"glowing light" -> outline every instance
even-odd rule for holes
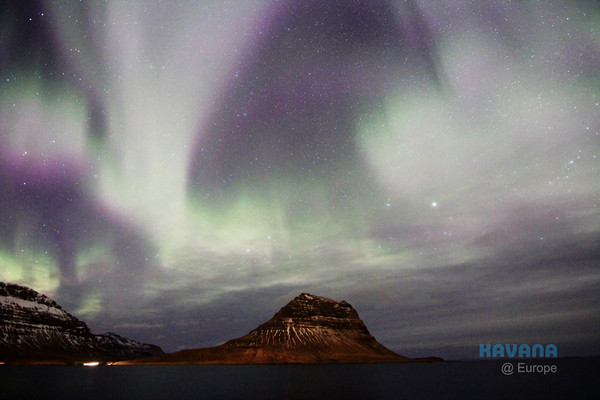
[[[83,366],[88,367],[94,367],[99,365],[99,362],[95,361],[93,362],[87,362],[83,363]]]

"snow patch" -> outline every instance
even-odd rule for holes
[[[67,316],[64,310],[53,307],[43,304],[10,296],[0,296],[0,305],[5,306],[14,307],[16,306],[21,308],[34,310],[40,312],[63,316]]]

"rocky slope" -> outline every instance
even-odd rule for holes
[[[46,296],[26,287],[0,282],[0,362],[38,362],[61,363],[80,363],[88,361],[113,361],[137,358],[164,353],[159,347],[130,340],[111,333],[100,335],[93,335],[86,324],[64,310],[54,301]]]
[[[270,320],[242,337],[228,341],[222,345],[210,348],[187,350],[146,359],[124,362],[124,364],[260,364],[301,363],[342,363],[375,362],[406,362],[412,359],[398,355],[376,341],[351,305],[344,301],[339,302],[326,298],[303,293],[294,299],[273,316]]]
[[[108,332],[101,335],[94,335],[97,341],[103,350],[111,354],[111,360],[127,360],[156,355],[165,354],[159,346],[144,343],[123,337],[113,332]]]

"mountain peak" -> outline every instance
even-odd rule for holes
[[[352,306],[344,300],[340,301],[336,301],[329,298],[308,294],[310,293],[301,293],[280,310],[280,312],[285,310],[286,312],[299,313],[303,310],[306,312],[311,312],[314,314],[318,314],[323,313],[327,315],[337,315],[341,317],[340,313],[347,316],[356,312]]]
[[[11,283],[0,282],[0,296],[11,297],[17,300],[17,299],[31,302],[35,303],[60,310],[62,310],[62,307],[56,303],[56,302],[45,295],[41,294],[34,290],[30,288],[23,286]]]
[[[376,342],[354,308],[345,301],[335,301],[329,298],[302,293],[282,308],[269,320],[243,337],[229,341],[224,346],[251,347],[265,347],[291,349],[324,349],[332,346],[337,348],[343,343],[354,346],[355,342],[359,343]]]
[[[340,363],[363,362],[402,362],[411,360],[393,352],[376,341],[351,305],[345,301],[338,301],[306,293],[301,293],[282,308],[269,320],[242,337],[228,341],[222,345],[210,348],[188,350],[142,360],[138,363],[145,364],[266,364],[289,363]]]
[[[159,347],[129,340],[113,333],[102,335],[93,335],[85,323],[67,312],[52,299],[30,288],[10,283],[0,282],[0,354],[3,362],[28,363],[44,362],[49,363],[79,363],[91,360],[111,361],[135,358],[163,353]]]
[[[313,295],[312,294],[303,292],[291,301],[290,303],[292,303],[296,301],[312,301],[322,303],[331,303],[343,305],[350,305],[344,300],[340,301],[336,301],[332,299],[325,297]]]

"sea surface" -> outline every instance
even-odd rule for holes
[[[389,364],[305,365],[217,366],[107,366],[85,367],[29,366],[0,366],[0,399],[54,398],[59,399],[253,399],[461,399],[518,399],[525,398],[548,399],[600,399],[600,358],[571,359],[468,361],[436,363]],[[556,372],[517,372],[519,362],[529,365],[556,365]],[[506,361],[514,365],[513,375],[505,375],[501,368]]]

